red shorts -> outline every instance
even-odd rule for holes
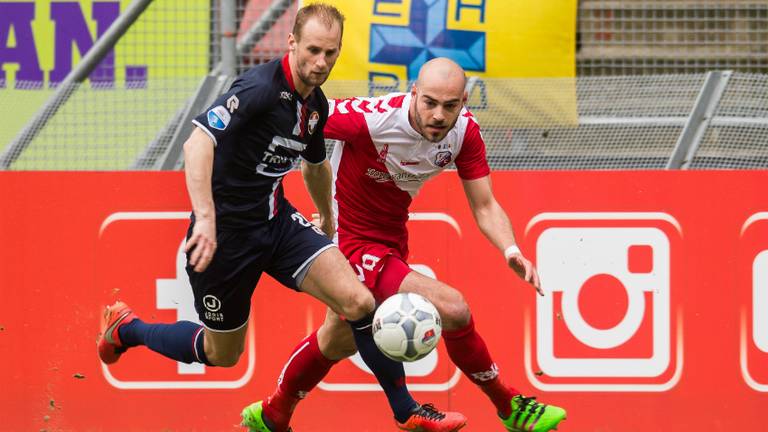
[[[342,248],[360,281],[369,288],[378,304],[398,291],[404,278],[411,270],[408,265],[397,250],[377,243],[359,243],[350,251]]]

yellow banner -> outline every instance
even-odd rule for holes
[[[470,75],[486,77],[573,77],[575,73],[575,45],[577,0],[551,0],[541,1],[519,0],[331,0],[346,16],[343,52],[332,78],[344,80],[367,80],[373,75],[394,75],[401,79],[414,79],[419,66],[428,59],[443,56],[452,58],[464,67]]]
[[[51,148],[31,145],[13,168],[24,168],[24,158],[35,155],[44,160],[45,154],[57,151],[73,153],[80,151],[86,135],[91,139],[97,136],[96,125],[110,134],[133,122],[141,121],[143,127],[156,129],[147,133],[146,141],[135,145],[145,146],[191,93],[199,81],[208,71],[210,42],[210,6],[208,1],[164,0],[153,2],[128,30],[80,88],[70,99],[49,124],[54,128],[61,122],[78,122],[78,136],[72,135],[73,142]],[[132,0],[91,0],[69,1],[34,0],[0,0],[0,150],[11,141],[51,95],[56,84],[63,81],[98,39],[130,4]],[[134,127],[127,136],[142,136]],[[106,136],[101,141],[110,143],[115,138]],[[40,169],[33,161],[28,167]]]
[[[544,118],[549,122],[575,123],[576,109],[574,84],[575,60],[577,0],[329,0],[346,15],[342,54],[335,67],[325,91],[332,96],[349,96],[348,91],[355,89],[357,94],[374,93],[389,89],[406,89],[404,84],[415,79],[422,64],[433,57],[449,57],[461,65],[469,75],[481,78],[470,96],[470,101],[483,100],[481,104],[469,104],[475,114],[495,124],[503,124],[511,120],[498,110],[515,110],[514,125],[532,124]],[[521,113],[520,105],[531,109]],[[490,109],[494,115],[483,115]]]
[[[41,0],[19,1],[0,0],[0,88],[36,89],[50,87],[63,80],[95,42],[130,4],[132,0],[101,0],[59,1]],[[152,3],[90,76],[90,82],[103,87],[120,87],[142,88],[149,79],[202,76],[207,72],[209,39],[209,8],[206,3],[181,0],[165,0]]]

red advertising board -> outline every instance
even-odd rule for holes
[[[472,308],[475,321],[506,381],[524,392],[569,409],[560,431],[710,431],[761,430],[761,412],[768,402],[768,204],[761,186],[768,183],[768,172],[494,172],[495,195],[511,217],[522,251],[538,265],[546,295],[540,298],[506,267],[503,259],[476,227],[456,173],[447,173],[428,183],[411,208],[411,265],[460,289]],[[128,302],[145,321],[196,319],[180,250],[188,222],[189,205],[182,173],[60,173],[4,172],[0,174],[0,300],[0,431],[236,431],[240,408],[271,393],[284,363],[296,343],[323,320],[324,308],[318,301],[284,288],[266,276],[255,292],[247,348],[236,368],[215,368],[172,362],[142,348],[133,349],[113,366],[99,363],[95,344],[101,307],[118,299]],[[385,397],[358,357],[340,362],[297,410],[293,427],[298,431],[338,431],[353,423],[355,431],[395,431]],[[453,365],[442,345],[431,356],[407,366],[410,387],[418,400],[464,413],[470,419],[466,431],[503,430],[490,403]],[[314,210],[296,173],[286,179],[287,197],[306,215]]]

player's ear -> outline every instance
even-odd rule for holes
[[[288,40],[289,50],[291,51],[295,51],[297,41],[296,40],[293,34],[294,33],[289,33],[288,36]]]
[[[468,99],[468,94],[466,90],[463,92],[462,101],[465,105]]]
[[[417,93],[417,87],[415,81],[412,85],[411,90],[411,94],[413,98],[415,98]]]

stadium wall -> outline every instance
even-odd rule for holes
[[[511,272],[475,226],[455,172],[429,182],[412,206],[410,262],[464,291],[479,328],[507,380],[526,393],[568,408],[569,417],[560,430],[584,432],[613,431],[712,431],[755,430],[768,397],[768,325],[764,322],[768,305],[768,212],[762,187],[768,179],[765,171],[506,172],[492,173],[497,198],[511,216],[522,250],[538,264],[547,296],[539,298]],[[297,341],[320,323],[325,313],[319,302],[285,289],[266,275],[254,294],[248,347],[237,368],[219,369],[177,364],[140,348],[109,368],[99,362],[95,345],[101,307],[119,298],[128,302],[146,319],[159,322],[195,318],[180,251],[190,209],[182,172],[0,172],[0,239],[0,298],[4,300],[0,320],[0,431],[235,431],[241,407],[272,392],[282,365]],[[294,429],[317,432],[339,430],[338,424],[363,423],[356,431],[392,431],[393,425],[384,397],[369,374],[350,360],[340,363],[298,409]],[[468,431],[500,430],[489,402],[450,363],[442,345],[435,354],[409,367],[411,387],[419,400],[462,412],[469,417]],[[309,214],[313,209],[297,172],[286,177],[287,194],[299,210]]]

